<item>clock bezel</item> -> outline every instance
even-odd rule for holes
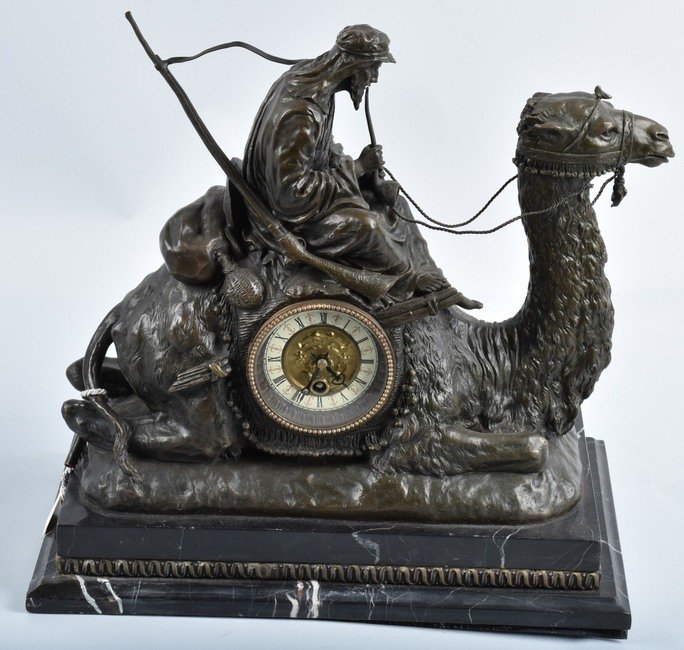
[[[393,346],[387,333],[371,315],[350,303],[338,300],[326,299],[314,299],[300,302],[280,309],[265,321],[259,328],[249,347],[246,363],[247,381],[251,392],[261,410],[272,420],[283,428],[300,433],[319,436],[330,436],[354,431],[367,424],[386,407],[395,387],[397,372],[396,361]],[[262,395],[257,382],[257,369],[262,357],[258,354],[263,344],[275,328],[284,321],[296,315],[315,310],[330,310],[351,316],[361,322],[373,334],[380,355],[386,367],[384,384],[382,392],[371,408],[350,421],[343,424],[328,426],[308,426],[290,421],[272,408]]]

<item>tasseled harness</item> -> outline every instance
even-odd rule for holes
[[[631,154],[634,140],[633,113],[622,110],[622,134],[620,148],[615,151],[593,154],[574,153],[576,149],[586,136],[593,117],[601,101],[612,98],[598,86],[594,90],[596,100],[593,107],[574,140],[560,153],[544,151],[522,145],[518,145],[514,162],[519,167],[523,166],[523,171],[556,177],[583,177],[590,178],[609,171],[615,171],[612,197],[612,206],[618,206],[627,193],[624,178],[625,166]]]

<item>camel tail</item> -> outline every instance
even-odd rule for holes
[[[119,321],[121,306],[119,303],[107,314],[94,333],[86,350],[82,363],[83,387],[82,397],[93,405],[115,428],[115,437],[113,447],[113,454],[120,468],[131,477],[137,478],[137,473],[130,463],[128,455],[128,444],[131,434],[131,430],[125,420],[109,403],[107,391],[100,386],[100,373],[105,359],[106,353],[113,341],[112,330],[115,324]],[[85,442],[76,436],[69,453],[65,466],[73,468],[81,456]]]
[[[112,333],[113,326],[117,323],[120,317],[121,304],[117,304],[104,318],[95,331],[87,347],[82,363],[83,385],[86,391],[100,388],[99,383],[99,376],[107,351],[113,342]]]

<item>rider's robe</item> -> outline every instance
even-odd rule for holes
[[[335,104],[333,90],[337,84],[335,75],[349,74],[348,70],[336,70],[321,58],[295,65],[272,86],[257,115],[246,147],[243,171],[247,180],[265,200],[277,218],[284,222],[289,230],[304,240],[309,250],[320,256],[355,267],[400,276],[398,284],[408,294],[412,293],[417,276],[424,273],[440,273],[430,256],[425,241],[415,225],[399,219],[369,188],[363,191],[356,176],[354,160],[342,152],[341,146],[334,143],[332,133]],[[400,198],[395,207],[410,219],[409,206]],[[268,243],[268,235],[255,224],[256,235]]]

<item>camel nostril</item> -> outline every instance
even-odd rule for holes
[[[659,130],[655,132],[655,139],[660,141],[669,142],[669,135],[667,131],[663,130]]]

